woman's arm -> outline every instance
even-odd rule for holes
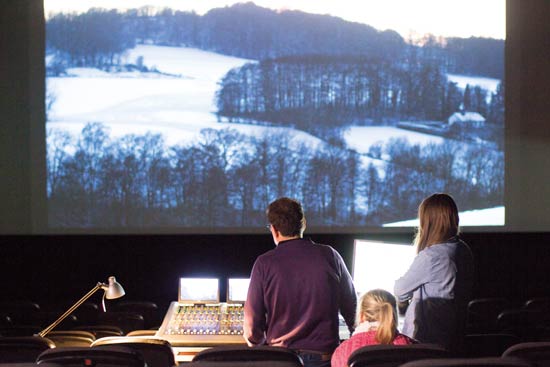
[[[394,293],[400,303],[411,299],[414,291],[424,284],[430,281],[431,265],[431,260],[426,254],[425,250],[424,250],[416,256],[411,265],[404,275],[395,282]]]

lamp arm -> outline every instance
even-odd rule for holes
[[[62,321],[81,305],[97,291],[106,287],[107,287],[105,283],[98,282],[97,285],[86,294],[72,306],[56,320],[50,325],[39,333],[37,335],[43,338],[47,334]]]

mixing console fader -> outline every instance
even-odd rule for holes
[[[243,319],[244,313],[242,304],[230,304],[226,303],[208,304],[189,304],[176,302],[172,302],[166,314],[163,322],[156,335],[157,336],[167,340],[174,346],[213,346],[223,344],[244,344],[243,331]]]

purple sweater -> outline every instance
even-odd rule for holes
[[[258,257],[252,269],[251,280],[244,309],[244,335],[249,344],[265,344],[290,348],[328,353],[332,352],[339,344],[338,317],[339,310],[351,331],[354,322],[356,303],[356,294],[351,277],[341,257],[332,247],[314,243],[309,240],[297,239],[282,242],[274,249]]]

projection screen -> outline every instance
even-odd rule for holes
[[[48,231],[125,232],[133,230],[199,232],[253,232],[265,225],[265,207],[278,196],[289,196],[302,201],[310,230],[343,232],[369,228],[413,227],[419,202],[433,192],[447,192],[455,198],[461,213],[461,226],[505,226],[504,147],[505,110],[504,89],[505,1],[342,1],[260,1],[244,3],[229,1],[154,1],[125,1],[120,9],[113,2],[95,1],[68,2],[44,0],[46,23],[46,115]]]

